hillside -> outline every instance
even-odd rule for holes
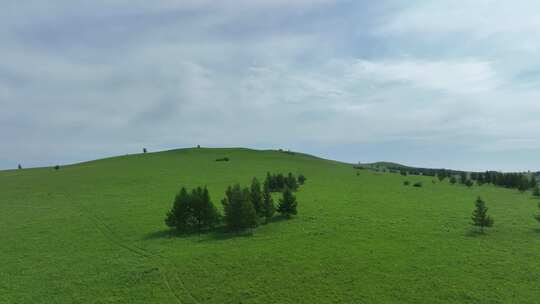
[[[0,303],[511,303],[537,303],[540,295],[537,283],[540,279],[540,228],[533,218],[537,211],[537,203],[530,194],[486,185],[468,188],[443,182],[432,183],[432,178],[352,169],[352,165],[320,159],[309,155],[244,149],[202,149],[176,150],[111,158],[63,167],[56,171],[51,168],[0,171],[0,261]],[[207,185],[214,203],[219,206],[227,185],[238,182],[246,186],[254,175],[263,179],[267,171],[278,173],[304,173],[308,182],[296,193],[299,203],[299,214],[295,219],[259,226],[253,236],[216,233],[183,236],[171,235],[162,220],[180,186]],[[477,235],[469,226],[474,201],[479,194],[484,198],[496,225],[484,235]],[[404,180],[425,182],[423,188],[403,186]],[[230,157],[230,162],[215,162],[220,157]]]

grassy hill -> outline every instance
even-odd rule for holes
[[[540,295],[537,284],[540,280],[540,230],[533,217],[537,210],[536,201],[527,193],[487,186],[468,188],[446,183],[432,183],[432,178],[352,169],[352,165],[319,159],[308,155],[243,149],[203,149],[178,150],[112,158],[63,167],[59,170],[44,168],[0,172],[0,303],[537,303]],[[226,186],[238,182],[246,186],[254,175],[263,179],[267,171],[302,173],[309,179],[298,193],[299,214],[296,218],[260,226],[253,236],[238,236],[221,233],[187,236],[171,236],[162,221],[180,186],[208,185],[214,204],[219,206]],[[475,198],[480,195],[485,199],[496,224],[485,236],[471,232],[469,224]],[[424,181],[424,187],[416,188],[403,186],[403,180]],[[224,156],[231,158],[229,162],[213,161]]]

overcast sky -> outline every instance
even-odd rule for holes
[[[143,146],[152,151],[197,145],[292,149],[349,162],[387,160],[422,166],[477,170],[540,170],[540,5],[533,1],[423,1],[241,0],[235,1],[149,0],[34,1],[2,0],[0,14],[0,169],[15,168],[19,162],[25,167],[63,164],[141,151]]]

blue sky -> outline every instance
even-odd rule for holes
[[[197,145],[292,149],[350,162],[387,160],[422,166],[477,170],[540,170],[540,56],[540,6],[531,1],[397,1],[268,0],[180,1],[166,0],[144,1],[7,1],[2,2],[0,16],[0,168],[15,168],[19,162],[26,167],[62,164],[141,151],[144,146],[151,151]]]

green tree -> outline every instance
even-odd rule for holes
[[[479,197],[478,197],[475,203],[475,209],[473,213],[472,220],[472,225],[480,227],[482,233],[484,232],[484,228],[487,227],[492,227],[494,223],[493,219],[488,215],[487,214],[488,209],[485,205],[485,202]]]
[[[459,180],[461,184],[466,184],[467,178],[467,173],[465,172],[461,172],[460,175],[460,180]]]
[[[285,216],[289,217],[292,215],[296,215],[297,213],[297,203],[296,198],[288,187],[286,187],[283,192],[282,197],[280,200],[280,203],[277,209],[278,212]]]
[[[258,215],[262,215],[262,211],[261,213],[263,201],[260,182],[254,177],[252,180],[250,191],[250,199],[256,212]]]
[[[538,198],[540,198],[540,188],[538,184],[533,188],[533,196],[534,196]]]
[[[303,174],[299,174],[298,178],[298,182],[301,186],[302,185],[305,183],[306,179],[306,178]]]
[[[298,189],[298,185],[296,177],[291,173],[289,172],[287,177],[285,179],[285,187],[287,187],[293,191],[297,190]]]
[[[213,228],[217,224],[219,220],[219,214],[212,202],[208,191],[206,187],[202,188],[198,187],[192,190],[191,197],[191,208],[194,225],[199,233],[203,229],[209,228]]]
[[[180,191],[176,196],[173,205],[172,209],[168,212],[165,221],[166,225],[172,228],[176,228],[180,231],[185,231],[191,226],[192,222],[192,215],[190,197],[185,187],[182,187]]]
[[[471,187],[475,184],[474,183],[471,179],[468,179],[465,183],[466,186],[470,188]]]
[[[237,231],[254,228],[258,225],[257,214],[250,200],[250,192],[248,188],[241,189],[239,184],[237,184],[227,189],[226,196],[222,201],[224,209],[224,217],[227,228],[232,231]]]
[[[271,195],[270,188],[268,181],[265,181],[265,182],[263,186],[263,194],[262,192],[263,200],[261,212],[261,215],[265,217],[265,221],[268,222],[270,218],[272,218],[275,212],[275,208],[273,199]]]
[[[451,176],[450,180],[449,180],[451,184],[456,184],[457,180],[455,176]]]

